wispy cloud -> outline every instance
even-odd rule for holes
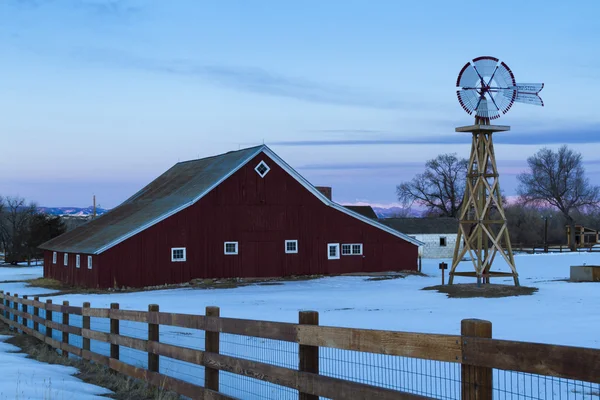
[[[296,140],[268,142],[269,145],[288,146],[349,146],[382,145],[423,144],[463,144],[471,142],[471,138],[468,134],[462,133],[428,136],[419,135],[399,137],[387,133],[378,137],[358,138],[354,134],[352,139]],[[521,132],[505,132],[494,135],[494,143],[518,145],[548,145],[568,143],[572,144],[593,143],[600,143],[600,125],[593,125],[561,129],[557,128],[543,131]],[[371,132],[367,130],[362,131],[366,134]]]
[[[185,76],[201,79],[212,84],[233,90],[294,99],[308,102],[347,106],[364,107],[385,110],[412,109],[423,107],[428,103],[415,101],[412,95],[400,93],[391,93],[318,81],[286,75],[263,68],[243,66],[233,66],[205,64],[192,60],[176,60],[147,58],[110,50],[80,48],[73,51],[71,55],[83,61],[91,63],[99,63],[127,68],[142,69],[148,71]]]

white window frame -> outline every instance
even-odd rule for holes
[[[88,269],[92,269],[92,257],[93,256],[89,255],[87,257],[87,267]]]
[[[57,263],[57,252],[53,252],[52,259],[52,263],[55,264]]]
[[[285,240],[285,253],[288,254],[297,254],[298,252],[298,240]],[[288,250],[288,243],[294,243],[295,245],[295,250]]]
[[[341,247],[341,255],[352,255],[352,244],[342,244]],[[348,252],[345,251],[348,250]]]
[[[447,236],[440,236],[439,239],[439,247],[447,247],[448,242],[447,240]],[[442,245],[442,241],[443,239],[443,243]]]
[[[238,255],[239,251],[239,247],[238,242],[230,241],[226,241],[228,242],[224,242],[224,254],[227,255]],[[235,249],[234,252],[228,252],[227,249],[227,245],[233,245],[231,244],[235,245]]]
[[[340,259],[340,244],[338,243],[328,243],[327,246],[327,256],[329,260]],[[332,247],[335,247],[336,249],[336,254],[332,256],[330,251]]]
[[[68,266],[68,253],[64,253],[63,259],[64,265],[64,266]]]
[[[185,247],[178,247],[174,248],[171,248],[171,261],[174,262],[185,262],[187,258],[186,249]],[[183,257],[181,258],[175,258],[174,253],[175,255],[175,251],[182,251],[183,253]]]
[[[361,255],[363,254],[363,244],[361,243],[345,243],[341,245],[341,254],[342,256]],[[354,246],[360,246],[360,250],[358,253],[354,252]]]
[[[270,170],[270,168],[267,163],[263,160],[261,160],[257,165],[255,168],[255,170],[260,177],[263,178],[267,175]],[[264,173],[262,173],[259,171],[259,167],[262,165],[263,165],[267,168],[266,169]]]
[[[80,256],[78,253],[76,256],[76,268],[80,268]]]
[[[362,255],[363,253],[363,244],[361,243],[356,243],[351,245],[351,255]],[[358,253],[355,253],[354,250],[354,246],[359,246],[360,249]]]

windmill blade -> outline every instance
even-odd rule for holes
[[[538,94],[534,93],[528,93],[518,92],[517,90],[517,95],[515,99],[516,102],[524,103],[527,104],[543,106],[543,101]]]
[[[508,66],[503,62],[501,62],[496,73],[495,79],[497,84],[501,87],[507,88],[508,87],[512,87],[517,85],[515,80],[514,75]]]
[[[510,89],[501,89],[496,92],[494,98],[493,96],[495,102],[498,107],[504,115],[510,109],[515,100],[517,94],[516,90]]]
[[[467,63],[461,70],[457,79],[457,87],[476,87],[480,80],[478,75],[471,63]]]
[[[536,94],[540,92],[543,89],[544,85],[543,83],[517,83],[515,86],[516,90],[521,93],[531,93]]]
[[[494,57],[485,56],[483,57],[474,58],[473,63],[474,67],[479,74],[483,77],[487,77],[492,76],[500,60]]]
[[[478,105],[480,97],[476,90],[472,89],[463,89],[457,91],[457,95],[459,102],[465,111],[470,114],[474,112]]]

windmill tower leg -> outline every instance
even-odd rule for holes
[[[488,120],[477,118],[475,125],[456,128],[456,132],[472,132],[472,148],[468,166],[466,184],[462,207],[459,217],[459,227],[452,265],[449,275],[449,284],[453,284],[455,276],[471,276],[476,278],[478,285],[490,283],[490,278],[511,276],[518,287],[519,283],[510,241],[506,218],[503,207],[492,137],[493,132],[509,131],[509,126],[502,126],[490,125]],[[501,255],[509,267],[511,272],[494,272],[490,270],[497,253]],[[468,253],[475,271],[471,272],[456,272],[456,268],[462,259]]]

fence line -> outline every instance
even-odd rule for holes
[[[444,335],[319,326],[317,312],[300,312],[298,324],[238,319],[220,317],[218,307],[207,307],[206,316],[160,312],[157,305],[150,305],[147,311],[121,310],[116,302],[108,308],[92,308],[87,302],[80,307],[41,301],[0,292],[0,319],[14,329],[35,337],[58,350],[66,357],[73,356],[96,362],[129,376],[144,380],[153,385],[195,399],[270,398],[297,398],[307,400],[326,398],[398,399],[437,398],[488,399],[501,394],[506,398],[595,398],[600,395],[600,349],[550,345],[491,339],[491,322],[477,320],[462,320],[461,335]],[[146,359],[137,358],[138,366],[127,362],[126,352],[146,353]],[[92,344],[105,346],[101,352],[92,351]]]

